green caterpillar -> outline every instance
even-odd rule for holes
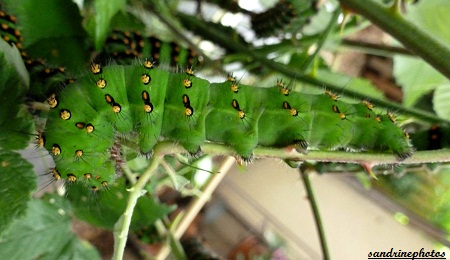
[[[289,24],[294,24],[297,30],[304,25],[308,23],[311,15],[316,13],[317,11],[316,7],[317,1],[309,0],[291,1],[293,0],[280,0],[271,8],[261,13],[255,13],[251,15],[251,20],[252,28],[258,37],[266,37],[275,35],[276,33],[284,30]]]
[[[289,25],[293,25],[297,31],[302,27],[309,22],[310,17],[317,12],[317,0],[298,0],[294,1],[290,0],[280,0],[272,7],[263,12],[257,13],[244,9],[239,6],[238,1],[230,0],[232,1],[227,1],[207,0],[207,2],[213,3],[226,10],[233,13],[241,13],[250,16],[251,22],[251,26],[257,37],[267,37],[276,35],[276,34],[284,31]]]
[[[144,37],[140,32],[130,32],[117,30],[113,30],[107,40],[102,52],[96,60],[104,61],[111,57],[122,62],[128,62],[132,59],[144,57],[151,57],[154,61],[162,64],[167,63],[172,67],[180,66],[183,67],[191,67],[200,63],[201,59],[193,49],[189,48],[184,48],[175,42],[166,42],[152,36],[148,37]]]
[[[1,10],[0,9],[0,36],[7,42],[12,45],[12,44],[16,44],[16,46],[20,49],[23,39],[21,35],[20,31],[16,30],[16,24],[15,26],[16,20],[17,20],[15,16],[7,14]],[[0,8],[1,9],[1,5]]]
[[[43,96],[39,89],[43,88],[43,92],[52,87],[57,87],[66,81],[65,69],[62,67],[53,67],[49,66],[41,59],[36,59],[30,58],[22,46],[23,40],[21,33],[17,28],[17,18],[1,10],[1,5],[0,8],[0,36],[11,45],[15,45],[19,50],[25,65],[32,79],[33,84],[27,98],[35,100],[42,100],[45,95]]]
[[[54,94],[47,100],[51,108],[44,133],[39,134],[39,144],[45,147],[55,159],[56,167],[51,171],[56,180],[63,179],[67,182],[83,181],[90,184],[94,191],[106,186],[114,180],[115,162],[111,158],[111,150],[118,136],[135,137],[142,153],[150,153],[157,142],[162,139],[169,139],[178,142],[192,155],[198,155],[201,151],[201,145],[206,141],[228,144],[245,160],[252,159],[252,151],[256,146],[279,147],[293,145],[300,151],[306,151],[308,146],[320,149],[338,149],[392,151],[401,160],[411,155],[412,150],[407,134],[394,123],[395,119],[391,113],[384,115],[374,113],[368,101],[352,104],[339,100],[336,95],[328,91],[324,94],[314,95],[291,91],[280,81],[272,88],[258,88],[239,84],[231,77],[223,83],[210,83],[206,80],[195,77],[191,69],[183,73],[174,73],[155,68],[153,63],[147,60],[141,65],[114,65],[103,67],[97,64],[91,64],[91,73],[82,77],[58,94]]]

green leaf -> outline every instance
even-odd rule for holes
[[[450,46],[450,32],[448,29],[448,25],[450,22],[450,18],[448,14],[450,13],[450,5],[448,0],[434,0],[432,1],[420,1],[416,4],[412,5],[409,5],[405,17],[413,23],[419,27],[425,30],[429,33],[430,37],[434,37],[445,45]]]
[[[394,57],[394,70],[393,72],[397,83],[401,85],[404,93],[403,100],[403,104],[408,107],[410,107],[416,103],[418,99],[422,97],[425,94],[436,88],[441,84],[448,82],[448,80],[441,74],[422,60],[415,58],[398,55]]]
[[[448,84],[441,84],[436,90],[433,97],[433,107],[438,116],[439,116],[445,119],[450,120],[450,105],[448,101],[450,98],[450,83],[446,83]]]
[[[121,178],[108,189],[97,192],[90,191],[86,185],[76,183],[68,186],[67,198],[71,200],[74,211],[77,217],[93,225],[113,230],[114,225],[125,210],[128,200],[129,194],[124,183],[124,178]],[[144,196],[139,199],[134,211],[130,229],[138,229],[149,225],[171,212],[173,207],[158,203],[152,197]]]
[[[449,82],[444,76],[422,60],[398,55],[394,57],[394,75],[398,83],[403,86],[404,96],[403,104],[406,106],[412,106],[421,97],[425,94],[437,88],[442,84]],[[429,36],[435,38],[450,47],[450,32],[447,27],[450,22],[450,16],[446,15],[450,12],[450,6],[447,0],[436,0],[434,1],[421,1],[414,5],[409,5],[405,17],[417,26],[428,32]]]
[[[24,106],[21,102],[28,88],[29,80],[28,75],[19,52],[16,47],[12,47],[2,39],[0,41],[0,65],[0,148],[7,149],[22,149],[26,147],[30,139],[33,122],[31,117],[27,112]]]
[[[110,27],[110,23],[113,17],[121,10],[125,10],[126,4],[126,0],[117,0],[113,1],[109,0],[96,0],[95,3],[96,14],[95,17],[96,24],[95,37],[95,45],[97,50],[100,49],[108,35]]]
[[[0,239],[0,259],[80,259],[100,259],[98,252],[88,243],[79,239],[71,230],[71,221],[69,203],[64,198],[54,195],[46,197],[42,200],[34,200],[29,203],[29,207],[26,216],[14,222],[8,231]]]
[[[24,214],[27,207],[27,203],[31,198],[31,194],[36,188],[36,176],[34,173],[32,165],[24,159],[18,153],[4,150],[0,150],[0,192],[2,195],[0,199],[0,234],[5,230],[12,220]]]
[[[70,0],[5,0],[6,9],[12,14],[17,17],[17,25],[24,39],[23,46],[30,57],[44,59],[49,64],[64,66],[69,69],[79,68],[80,65],[85,65],[89,58],[86,51],[85,44],[87,35],[82,26],[82,19],[77,5]],[[70,50],[66,47],[70,45]]]

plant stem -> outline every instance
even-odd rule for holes
[[[309,55],[308,57],[300,67],[299,71],[303,73],[305,73],[306,70],[311,63],[314,59],[319,53],[327,39],[332,30],[337,24],[337,20],[340,14],[341,13],[339,9],[336,9],[333,14],[325,30],[324,30],[316,44],[317,45],[315,50],[313,54]]]
[[[403,161],[398,161],[394,154],[384,153],[352,152],[336,151],[317,151],[311,150],[307,155],[296,152],[294,148],[278,148],[256,147],[253,152],[256,158],[265,157],[303,161],[308,160],[332,162],[355,163],[375,166],[381,164],[414,164],[438,162],[450,162],[450,149],[446,149],[431,151],[418,151],[411,157]],[[149,168],[140,177],[136,184],[131,188],[126,209],[124,213],[115,224],[114,229],[114,237],[115,241],[114,248],[114,254],[112,259],[117,260],[122,259],[127,239],[133,211],[139,197],[143,195],[144,187],[166,154],[173,154],[186,152],[183,147],[172,141],[164,141],[157,144],[154,149],[154,154],[151,160]],[[201,146],[202,152],[212,155],[224,155],[235,156],[236,154],[232,147],[222,144],[206,143]]]
[[[370,163],[374,165],[387,164],[418,164],[438,162],[450,162],[450,149],[445,149],[429,151],[416,151],[410,158],[400,161],[396,158],[394,154],[387,152],[358,152],[309,150],[307,155],[295,151],[295,149],[288,147],[282,148],[260,147],[256,147],[253,151],[255,158],[273,158],[303,161],[308,160],[326,162],[357,163],[355,164]],[[235,150],[231,147],[225,144],[205,143],[200,147],[204,153],[212,155],[223,155],[236,156]],[[172,141],[163,141],[157,144],[159,155],[167,154],[186,153],[183,147]],[[143,178],[141,177],[139,181]]]
[[[309,174],[307,170],[303,170],[299,168],[300,173],[302,177],[303,181],[311,207],[314,217],[315,223],[316,221],[316,226],[320,241],[323,257],[323,259],[327,259],[326,260],[330,259],[330,257],[329,252],[323,227],[323,225],[318,207],[309,177]]]
[[[117,260],[122,260],[128,236],[129,229],[134,209],[136,205],[138,198],[144,194],[144,188],[150,178],[153,174],[156,169],[163,158],[163,153],[159,152],[158,145],[154,149],[154,154],[151,160],[149,167],[140,177],[133,187],[128,190],[130,192],[126,208],[123,214],[116,223],[114,227],[114,253],[112,259]]]
[[[450,79],[450,48],[444,45],[422,29],[412,23],[396,12],[392,12],[392,8],[383,6],[376,1],[372,0],[339,0],[342,6],[363,16],[398,40],[407,48],[422,58],[445,76]]]
[[[375,54],[381,56],[386,56],[391,57],[396,54],[399,54],[411,56],[416,56],[410,51],[402,47],[395,46],[391,46],[376,44],[365,42],[357,41],[346,39],[342,39],[340,44],[344,47],[350,48],[353,50],[360,51],[364,53],[370,53]]]

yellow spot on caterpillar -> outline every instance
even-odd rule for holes
[[[336,113],[340,113],[340,112],[337,106],[336,105],[332,105],[332,110]]]
[[[84,122],[78,122],[74,124],[76,125],[75,126],[79,129],[84,129],[86,125]]]
[[[92,192],[98,192],[98,188],[96,186],[92,186],[91,188]]]
[[[381,123],[381,121],[382,121],[380,116],[378,115],[373,118],[379,123]]]
[[[186,88],[191,88],[192,86],[192,81],[189,79],[184,79],[183,82],[183,86]]]
[[[107,83],[105,79],[103,78],[101,78],[97,80],[96,83],[97,87],[101,89],[104,89],[107,85]]]
[[[67,173],[67,181],[71,183],[74,183],[76,180],[76,176],[73,174],[69,173],[68,175]]]
[[[185,106],[189,106],[190,105],[190,101],[188,95],[184,94],[182,97],[183,103]]]
[[[184,94],[182,97],[182,100],[185,108],[185,112],[184,110],[186,116],[192,116],[194,112],[194,110],[190,105],[190,101],[188,95]]]
[[[107,188],[108,184],[108,182],[106,181],[102,181],[101,184],[104,188]]]
[[[409,139],[410,137],[408,132],[404,130],[404,134],[406,139]],[[434,137],[437,138],[437,136]]]
[[[95,129],[95,127],[91,124],[90,123],[86,125],[86,132],[88,133],[92,133]]]
[[[96,175],[95,178],[97,180],[98,180],[102,177],[100,175]]]
[[[111,95],[107,94],[105,94],[105,101],[109,104],[114,105],[114,99]]]
[[[185,72],[186,74],[190,76],[194,76],[195,72],[192,68],[187,68]]]
[[[144,85],[148,85],[150,83],[151,79],[150,75],[147,73],[145,73],[141,75],[141,80]]]
[[[345,118],[346,120],[346,116],[345,113],[341,113],[339,110],[339,108],[335,105],[333,105],[332,108],[334,112],[339,114],[340,119],[344,120]]]
[[[371,115],[367,113],[365,114],[365,118],[371,118]]]
[[[396,119],[393,113],[389,112],[387,112],[387,114],[391,122],[395,123]]]
[[[235,83],[233,82],[230,86],[231,91],[235,93],[238,93],[239,88],[237,83]]]
[[[90,180],[92,177],[91,173],[86,173],[85,172],[84,177],[86,180]]]
[[[52,149],[51,151],[53,155],[58,156],[56,155],[60,155],[61,151],[61,149],[59,145],[57,144],[53,144]]]
[[[244,119],[245,117],[245,112],[241,110],[239,110],[238,113],[238,115],[240,119]]]
[[[284,84],[285,83],[281,80],[277,80],[276,84],[279,88],[280,86],[280,91],[283,95],[288,96],[290,91],[289,90]]]
[[[112,107],[113,112],[117,113],[121,112],[121,106],[117,103],[115,103]]]
[[[146,103],[148,104],[144,104],[144,111],[147,113],[151,113],[153,110],[153,105],[150,103]]]
[[[339,97],[337,97],[339,96],[335,94],[328,90],[325,90],[325,94],[329,95],[330,97],[333,101],[337,101]]]
[[[192,116],[193,114],[193,108],[189,106],[187,107],[185,107],[185,115],[188,116]]]
[[[151,59],[146,58],[144,62],[143,61],[143,65],[145,68],[150,70],[150,69],[154,68],[155,62],[150,60]]]
[[[227,81],[232,82],[236,82],[236,76],[235,78],[232,74],[228,74],[227,77]]]
[[[45,138],[44,133],[39,131],[36,140],[37,138],[37,146],[40,147],[44,147],[45,145]]]
[[[56,94],[51,94],[50,97],[47,98],[47,102],[50,106],[50,108],[54,108],[58,106],[58,97],[57,99]]]
[[[91,72],[95,75],[102,73],[102,69],[101,65],[96,63],[92,62],[90,66]]]
[[[294,116],[298,116],[298,112],[294,107],[293,109],[287,101],[284,101],[283,103],[283,107],[284,109],[288,109],[289,110],[291,115]]]
[[[245,113],[244,111],[240,109],[238,102],[236,99],[233,99],[232,102],[232,107],[236,110],[237,110],[239,118],[242,119],[246,118],[245,117]]]
[[[296,109],[292,108],[291,107],[290,112],[292,116],[297,116],[298,115],[298,111]]]
[[[52,168],[51,171],[53,176],[56,181],[60,180],[61,178],[61,176],[58,170],[56,169],[58,168]]]
[[[60,118],[64,120],[67,120],[71,118],[71,112],[69,110],[65,109],[61,109],[60,112]]]
[[[83,155],[83,151],[81,150],[77,150],[76,149],[75,154],[77,157],[82,157]]]
[[[149,102],[150,100],[149,94],[148,92],[144,90],[141,95],[143,100],[146,102]]]
[[[362,103],[370,110],[372,110],[374,107],[374,105],[368,101],[366,100],[362,100]]]

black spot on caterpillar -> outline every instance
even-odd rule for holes
[[[323,94],[315,95],[290,91],[288,96],[278,83],[270,88],[259,88],[240,84],[236,92],[229,86],[236,81],[227,81],[220,83],[210,83],[206,80],[196,77],[191,73],[173,73],[151,66],[150,69],[142,65],[114,65],[102,67],[93,63],[91,73],[82,77],[59,93],[49,97],[50,110],[44,134],[46,138],[40,141],[55,159],[58,176],[70,183],[80,180],[89,182],[94,190],[106,186],[114,180],[115,162],[111,158],[111,150],[114,145],[116,134],[135,136],[141,152],[150,153],[157,142],[162,138],[173,140],[179,143],[191,154],[197,154],[205,140],[230,145],[245,160],[251,158],[253,149],[258,146],[273,147],[283,147],[293,145],[304,151],[308,146],[316,149],[342,149],[380,151],[391,151],[400,159],[407,158],[413,152],[406,133],[395,124],[388,114],[375,114],[367,104],[363,102],[352,104],[339,100],[336,95],[328,91]],[[100,87],[97,83],[99,79],[106,80],[105,87]]]

